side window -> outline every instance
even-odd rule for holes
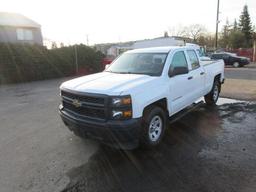
[[[222,55],[220,54],[214,54],[213,57],[215,59],[222,59]]]
[[[25,41],[30,41],[34,39],[33,37],[33,33],[32,30],[20,28],[19,28],[16,30],[17,40],[23,40],[21,41],[27,40]]]
[[[189,58],[191,63],[192,69],[192,70],[197,68],[200,67],[199,61],[197,56],[195,52],[196,51],[190,50],[188,52],[187,50],[188,56]]]
[[[220,58],[220,55],[219,54],[215,54],[214,56],[213,54],[213,58],[218,59]]]
[[[173,57],[172,60],[170,67],[169,71],[170,70],[173,70],[175,66],[176,67],[184,67],[188,68],[188,66],[187,61],[185,55],[183,51],[178,51],[180,52],[176,52]]]
[[[228,59],[229,57],[229,55],[227,54],[223,54],[222,58],[224,59]]]

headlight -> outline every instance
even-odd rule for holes
[[[125,96],[112,97],[111,102],[111,118],[117,120],[123,120],[132,118],[132,103],[131,96],[129,95]]]
[[[116,107],[128,105],[131,105],[131,97],[129,96],[121,96],[119,97],[113,97],[112,100],[112,106]]]

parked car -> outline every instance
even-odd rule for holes
[[[135,148],[140,144],[151,147],[155,146],[160,143],[168,126],[168,117],[172,117],[176,114],[194,103],[203,96],[207,105],[213,105],[217,102],[221,88],[221,85],[224,81],[224,64],[222,60],[214,61],[200,61],[199,57],[195,49],[187,47],[159,47],[133,50],[125,52],[118,58],[103,72],[78,78],[65,82],[60,86],[62,103],[59,107],[59,112],[65,125],[78,136],[97,140],[101,142],[126,149],[131,149]]]
[[[243,66],[248,64],[250,63],[250,59],[249,58],[237,56],[237,55],[233,53],[223,52],[221,53],[216,53],[212,54],[211,59],[217,60],[219,59],[223,59],[226,66],[227,65],[233,65],[235,67],[243,67]]]

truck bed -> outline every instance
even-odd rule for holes
[[[204,60],[200,62],[202,63],[201,64],[204,66],[212,64],[219,62],[219,60]]]

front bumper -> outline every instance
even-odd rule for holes
[[[245,65],[251,64],[250,63],[250,61],[248,60],[242,60],[241,59],[240,64]]]
[[[62,119],[65,125],[76,135],[83,138],[87,138],[99,141],[117,148],[128,149],[132,149],[137,147],[139,143],[139,138],[141,127],[141,118],[119,121],[109,120],[104,122],[100,122],[96,120],[90,120],[82,118],[78,118],[74,116],[61,107],[59,107],[59,112]]]

